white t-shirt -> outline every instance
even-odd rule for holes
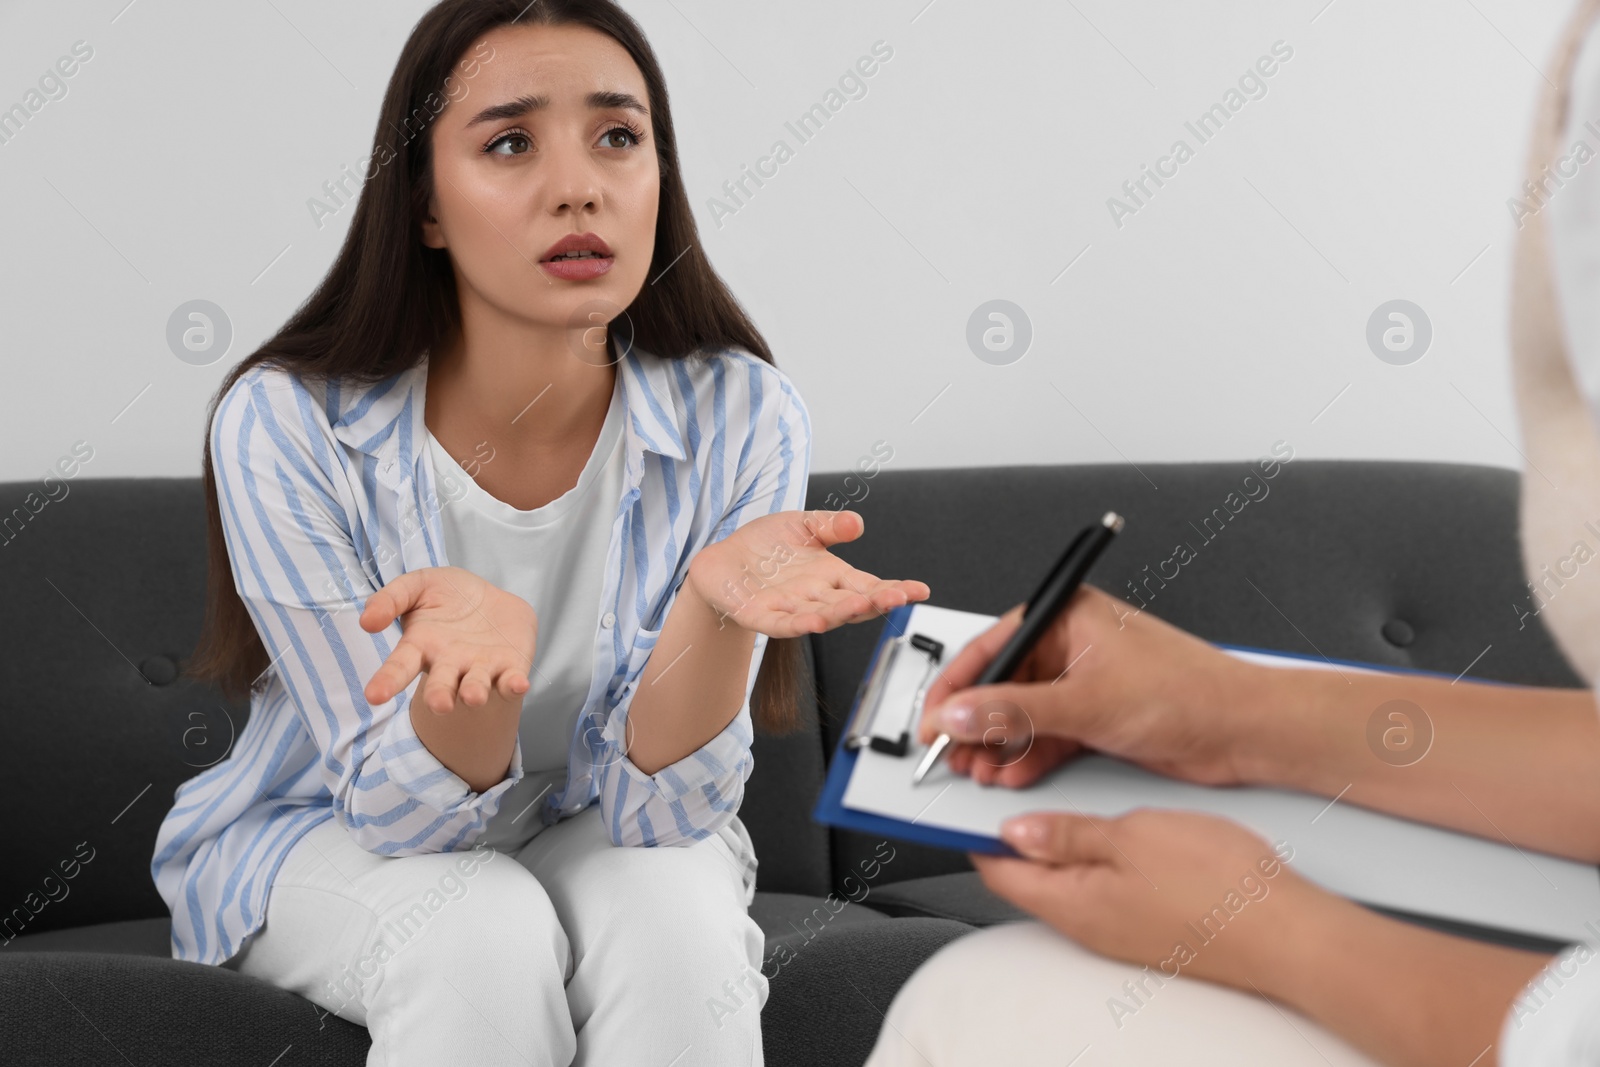
[[[486,492],[430,433],[426,444],[438,483],[463,486],[457,498],[440,501],[446,559],[529,602],[538,616],[538,636],[519,728],[525,776],[509,790],[478,841],[504,851],[514,851],[542,830],[542,803],[566,782],[568,746],[590,688],[601,627],[600,600],[611,535],[625,480],[625,454],[622,447],[622,384],[619,372],[606,419],[593,450],[575,485],[557,498],[534,510],[519,510]],[[461,457],[476,470],[485,460],[479,454]]]
[[[1600,20],[1591,21],[1573,68],[1561,155],[1569,155],[1578,171],[1549,199],[1548,218],[1552,276],[1573,376],[1600,427]],[[1521,991],[1501,1025],[1498,1061],[1505,1067],[1592,1067],[1600,1062],[1600,947],[1592,941],[1572,946],[1558,956]],[[1587,145],[1588,152],[1572,152],[1579,140]]]

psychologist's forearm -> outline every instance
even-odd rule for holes
[[[685,583],[676,597],[643,672],[629,710],[626,755],[643,772],[650,775],[696,751],[727,727],[743,706],[756,633],[724,619]]]
[[[1594,696],[1587,690],[1502,686],[1421,676],[1251,666],[1237,693],[1245,725],[1239,765],[1250,783],[1290,787],[1422,821],[1587,862],[1600,860],[1600,731]]]
[[[1380,1062],[1395,1067],[1495,1067],[1499,1056],[1492,1051],[1511,1006],[1525,985],[1553,958],[1549,955],[1488,944],[1451,936],[1383,916],[1331,894],[1318,894],[1285,928],[1275,945],[1266,946],[1248,963],[1248,974],[1261,993],[1292,1006]]]

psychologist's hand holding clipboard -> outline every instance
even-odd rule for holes
[[[930,687],[918,733],[929,748],[917,770],[925,773],[943,753],[951,772],[1001,787],[1026,788],[1085,750],[1114,756],[1167,776],[1204,785],[1243,784],[1247,741],[1257,732],[1230,696],[1241,673],[1256,669],[1213,645],[1080,581],[1122,520],[1110,514],[1075,538],[1029,602],[1016,605],[961,650]],[[1189,811],[1141,809],[1113,818],[1052,811],[1017,816],[1002,823],[1001,836],[1022,858],[972,854],[972,861],[990,890],[1088,947],[1104,954],[1241,986],[1310,906],[1356,908],[1289,870],[1264,838],[1226,818]],[[1256,891],[1258,921],[1229,936],[1227,946],[1174,961],[1174,945],[1197,942],[1186,926],[1238,888],[1243,877]],[[1007,680],[980,684],[980,678],[998,676]]]

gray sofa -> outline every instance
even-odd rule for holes
[[[222,755],[245,711],[179,675],[199,629],[204,550],[200,487],[196,479],[80,479],[42,510],[14,515],[36,484],[0,484],[0,687],[8,724],[0,755],[0,799],[14,838],[0,876],[0,1056],[7,1064],[363,1064],[367,1032],[293,995],[229,971],[170,959],[167,912],[148,875],[154,836],[177,785]],[[836,552],[874,574],[927,580],[935,604],[997,614],[1023,598],[1070,531],[1112,507],[1127,516],[1127,528],[1090,575],[1098,586],[1130,598],[1136,585],[1152,612],[1214,641],[1441,671],[1544,686],[1580,684],[1534,616],[1518,627],[1526,596],[1516,544],[1517,474],[1501,469],[1449,464],[1296,460],[1249,488],[1250,463],[1045,466],[813,474],[810,506],[851,506],[866,517],[866,535]],[[963,855],[820,828],[809,817],[831,751],[878,631],[866,624],[812,638],[808,649],[816,683],[808,729],[792,736],[758,738],[755,770],[742,811],[761,858],[755,914],[768,935],[771,993],[763,1014],[768,1064],[861,1064],[895,992],[922,959],[972,928],[1019,917],[982,888]],[[1184,565],[1166,562],[1183,540],[1197,551]],[[1545,943],[1472,931],[1476,935],[1544,949]]]

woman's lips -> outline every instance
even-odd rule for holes
[[[563,279],[576,281],[594,279],[608,272],[614,264],[614,257],[593,256],[583,258],[539,261],[539,267],[549,274]]]

